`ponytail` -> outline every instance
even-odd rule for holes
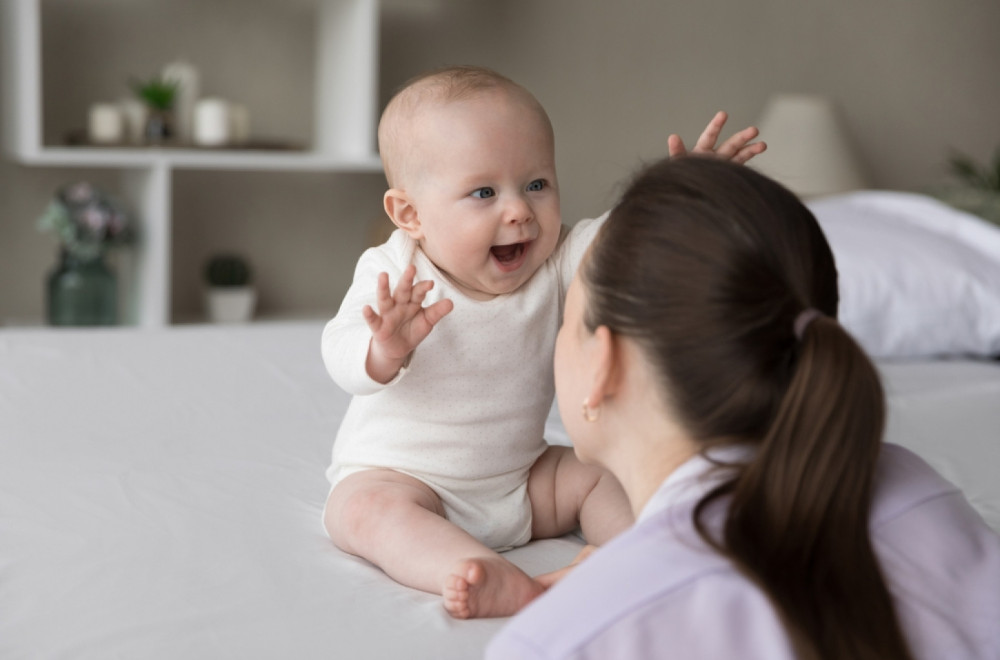
[[[833,319],[818,317],[804,330],[792,378],[775,416],[754,457],[734,479],[703,498],[694,514],[699,535],[728,557],[767,594],[782,619],[798,659],[842,658],[886,660],[911,658],[871,544],[869,524],[873,480],[885,419],[883,391],[875,368],[856,342]],[[721,544],[712,537],[700,518],[703,510],[722,494],[731,496]]]

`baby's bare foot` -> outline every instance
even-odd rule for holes
[[[463,619],[509,616],[515,613],[544,591],[544,587],[511,563],[501,558],[484,557],[465,560],[456,564],[452,573],[446,580],[442,590],[445,608],[453,617]]]

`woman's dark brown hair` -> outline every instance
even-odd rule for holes
[[[749,462],[736,467],[732,477],[704,497],[695,510],[695,525],[703,539],[725,555],[766,593],[783,622],[798,658],[911,658],[868,534],[873,479],[884,425],[884,396],[875,367],[837,320],[837,277],[833,255],[813,215],[791,192],[749,168],[713,159],[689,157],[662,161],[644,170],[627,190],[596,239],[580,271],[586,290],[585,322],[591,330],[603,325],[640,343],[660,376],[661,384],[682,424],[705,449],[721,444],[752,443],[757,448]],[[703,521],[708,508],[721,501],[729,504],[722,530],[712,529]],[[809,308],[821,311],[798,338],[793,327],[800,314]]]

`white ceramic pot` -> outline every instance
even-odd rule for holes
[[[208,147],[220,147],[229,144],[232,138],[230,130],[230,105],[227,101],[217,98],[203,98],[194,105],[193,126],[193,140],[196,145]]]
[[[250,321],[253,315],[256,299],[256,293],[254,287],[211,287],[205,290],[206,307],[210,321],[217,323],[244,323]]]

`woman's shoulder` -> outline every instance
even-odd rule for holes
[[[666,648],[679,657],[788,657],[785,638],[780,625],[764,595],[720,555],[698,541],[692,529],[675,529],[680,520],[657,516],[639,525],[599,550],[550,591],[531,604],[499,634],[491,645],[487,658],[521,657],[564,658],[652,657]],[[722,636],[715,634],[722,610],[736,622],[739,629]]]
[[[987,526],[962,493],[916,454],[899,446],[885,444],[878,468],[872,515],[872,540],[884,575],[895,598],[898,614],[913,648],[921,649],[921,658],[951,657],[974,658],[992,657],[1000,645],[1000,631],[996,623],[1000,618],[1000,536]]]
[[[969,579],[967,597],[989,586],[991,607],[1000,621],[1000,535],[988,526],[960,489],[946,479],[918,455],[903,447],[887,443],[883,447],[876,473],[871,516],[872,541],[890,581],[904,574],[914,578],[907,588],[912,592],[928,589],[942,602],[964,575]],[[960,592],[954,592],[955,599],[965,598]]]
[[[872,521],[873,528],[877,529],[925,503],[938,498],[952,496],[962,496],[961,491],[942,476],[921,457],[909,449],[890,443],[883,443],[876,471],[873,496]]]

